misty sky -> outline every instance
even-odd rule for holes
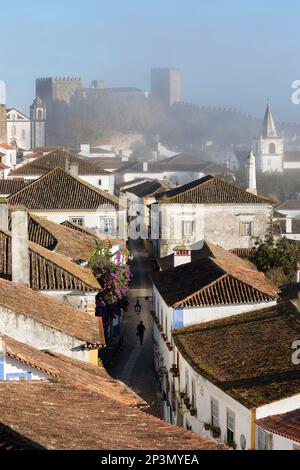
[[[276,119],[300,121],[300,106],[291,104],[291,82],[300,78],[300,53],[299,30],[300,3],[293,0],[96,0],[66,0],[62,1],[15,0],[1,2],[1,35],[0,78],[7,83],[7,103],[26,112],[34,96],[34,79],[40,76],[81,76],[87,86],[94,79],[104,79],[109,86],[135,86],[149,90],[150,67],[155,66],[172,66],[181,68],[183,83],[183,100],[214,106],[235,107],[249,114],[262,117],[268,96]]]

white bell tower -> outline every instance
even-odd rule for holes
[[[265,114],[261,131],[259,138],[254,139],[254,152],[257,157],[259,170],[263,172],[283,172],[284,152],[284,140],[278,135],[270,108],[268,103]]]
[[[34,101],[30,109],[31,125],[31,148],[40,147],[45,147],[46,143],[45,131],[46,119],[46,108],[42,100],[38,96]]]

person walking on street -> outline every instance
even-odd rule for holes
[[[142,321],[138,324],[137,329],[137,336],[139,336],[141,346],[143,346],[143,341],[144,337],[145,327]]]

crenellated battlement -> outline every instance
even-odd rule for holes
[[[53,101],[62,101],[68,103],[74,94],[83,87],[81,77],[41,77],[36,80],[36,96],[39,96],[46,104]]]
[[[82,82],[82,79],[79,77],[41,77],[36,79],[37,82],[50,82],[48,81],[55,82],[62,82],[60,81],[67,82]]]

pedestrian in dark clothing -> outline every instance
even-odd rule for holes
[[[141,321],[137,327],[137,336],[139,336],[141,346],[143,346],[143,341],[144,337],[145,327],[142,321]]]

